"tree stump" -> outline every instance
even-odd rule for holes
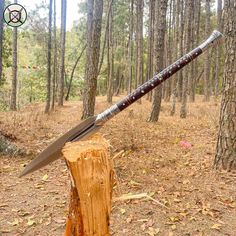
[[[113,171],[109,157],[110,157],[108,149],[109,145],[107,141],[100,136],[97,135],[89,140],[70,143],[66,144],[62,151],[71,175],[71,193],[68,220],[67,221],[66,228],[64,236],[105,236],[109,235],[109,222],[111,210],[111,203],[113,183]]]

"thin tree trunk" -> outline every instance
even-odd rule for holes
[[[216,149],[215,161],[214,164],[216,168],[221,168],[225,169],[229,171],[236,168],[236,62],[236,18],[235,20],[236,13],[236,9],[235,2],[230,0],[225,0],[224,14],[225,44],[225,49],[226,55],[224,71],[223,85],[220,118],[219,124],[220,124]]]
[[[179,41],[180,39],[179,50],[179,56],[182,55],[183,55],[184,49],[184,33],[185,19],[184,15],[185,17],[184,1],[182,0],[180,0],[180,32]],[[180,70],[178,74],[178,87],[177,85],[178,89],[178,102],[180,102],[182,101],[182,97],[183,79],[183,70]]]
[[[195,100],[195,82],[194,67],[194,63],[191,63],[189,66],[189,75],[188,80],[189,100],[190,102],[194,102]],[[195,6],[196,2],[193,1],[193,4],[191,4],[191,10],[190,8],[191,14],[191,20],[189,36],[190,38],[190,45],[189,50],[190,50],[195,47],[194,27],[195,26],[194,23],[196,15],[194,11]]]
[[[5,0],[2,0],[0,3],[0,86],[2,82],[3,68],[3,59],[2,61],[3,53],[3,38],[4,34],[3,27],[3,13],[5,4]]]
[[[138,86],[142,84],[143,82],[143,4],[144,4],[143,0],[137,0],[136,3],[136,7],[137,27],[137,41],[136,39],[137,45],[137,58],[136,62],[137,72],[137,78],[136,78]],[[139,99],[139,102],[141,102],[141,99]]]
[[[51,96],[51,56],[52,42],[51,37],[52,39],[52,6],[53,0],[50,0],[49,5],[49,18],[48,35],[48,44],[47,61],[47,95],[46,100],[45,113],[49,113],[50,108]]]
[[[96,94],[97,83],[98,69],[99,58],[100,48],[101,26],[102,24],[103,2],[102,0],[88,0],[87,11],[87,49],[85,75],[84,95],[83,98],[83,109],[82,120],[88,117],[94,115],[94,111]]]
[[[176,46],[174,52],[174,59],[177,60],[179,51],[179,18],[180,4],[179,0],[176,0],[176,2],[174,2],[175,6],[175,13],[174,22],[176,22],[174,25],[174,37],[173,44],[177,45]],[[171,98],[172,98],[171,104],[171,108],[170,115],[172,116],[175,114],[176,110],[176,98],[177,92],[178,78],[178,74],[176,75],[174,75],[172,85],[172,94]]]
[[[208,49],[205,54],[204,72],[204,100],[205,102],[210,101],[210,93],[211,89],[210,82],[210,68],[211,62],[210,53]],[[210,0],[205,0],[206,7],[205,5],[206,11],[205,29],[205,37],[208,37],[210,33],[210,16],[211,12],[210,7]]]
[[[219,44],[216,49],[216,53],[215,68],[215,79],[214,77],[215,85],[215,90],[214,94],[217,98],[219,94],[219,85],[221,69],[221,59],[220,61],[221,55],[221,47]],[[222,0],[218,0],[217,5],[217,27],[220,32],[222,31]]]
[[[154,54],[155,74],[156,74],[162,70],[164,66],[164,53],[165,47],[164,49],[165,41],[166,21],[166,16],[168,0],[161,0],[157,2],[155,2],[155,27],[156,31],[154,31]],[[154,122],[158,121],[159,117],[160,110],[161,104],[162,91],[162,87],[160,84],[155,90],[154,92],[152,105],[152,109],[149,120],[150,122]]]
[[[68,86],[67,94],[66,95],[65,100],[68,101],[69,99],[70,92],[72,84],[74,73],[77,66],[87,46],[87,43],[83,48],[76,61],[72,69],[72,70],[69,83]]]
[[[150,0],[149,3],[149,22],[148,39],[148,49],[147,64],[146,69],[147,71],[146,76],[147,74],[146,81],[148,81],[151,77],[152,79],[153,73],[153,27],[154,29],[153,22],[154,12],[155,6],[155,2],[154,0]],[[151,94],[150,92],[147,97],[147,99],[149,99]]]
[[[13,77],[12,80],[12,85],[11,96],[10,109],[13,110],[17,110],[16,104],[17,90],[17,59],[18,61],[17,54],[17,33],[18,35],[17,27],[14,27],[13,32],[13,55],[12,72]],[[17,3],[17,0],[16,0],[13,2]]]
[[[107,49],[108,70],[108,73],[107,90],[107,101],[108,103],[112,103],[113,89],[113,81],[114,63],[113,46],[113,33],[112,35],[113,27],[113,12],[112,7],[111,5],[111,10],[109,16],[109,23],[108,32]]]
[[[194,36],[193,44],[193,48],[197,47],[199,45],[200,33],[200,26],[201,8],[201,0],[196,0],[198,1],[194,1],[194,23],[193,38]],[[193,82],[191,85],[190,91],[191,91],[190,97],[190,101],[195,102],[195,96],[197,83],[196,79],[198,74],[199,74],[198,70],[199,72],[198,66],[199,68],[199,62],[197,57],[192,63],[192,71],[193,77],[192,75],[193,81]]]
[[[167,47],[166,54],[166,64],[165,66],[172,63],[172,50],[173,52],[172,44],[173,38],[172,34],[173,12],[173,0],[170,0],[169,3],[169,14],[168,19],[169,17],[168,27],[167,32],[168,30],[168,37],[166,37],[166,49]],[[169,102],[170,101],[171,91],[171,86],[172,80],[168,80],[164,82],[165,89],[164,98],[165,102]]]
[[[190,69],[188,65],[185,69],[183,84],[182,95],[181,107],[180,112],[180,118],[186,118],[187,116],[187,100],[188,88],[190,76]],[[187,4],[186,7],[187,12],[186,14],[187,18],[186,31],[186,39],[185,52],[186,52],[190,51],[191,45],[191,31],[192,17],[193,1],[191,0],[189,0],[185,3]]]
[[[129,65],[129,86],[128,84],[129,89],[128,90],[130,94],[132,90],[132,86],[133,70],[133,12],[134,0],[131,0],[130,3],[130,11],[129,28],[129,42],[128,49]]]
[[[57,74],[57,35],[56,30],[57,32],[56,23],[56,0],[54,0],[53,19],[53,24],[54,22],[53,29],[53,33],[54,41],[53,39],[54,47],[54,56],[53,67],[53,71],[52,88],[52,100],[51,109],[54,110],[55,106],[56,94],[56,90]]]
[[[59,106],[63,106],[64,94],[64,81],[65,63],[65,50],[66,32],[66,18],[67,4],[67,0],[61,0],[61,38],[61,55],[60,66],[59,89],[58,104]]]

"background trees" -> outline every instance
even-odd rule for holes
[[[49,30],[48,25],[50,14],[46,13],[50,4],[49,0],[47,2],[39,4],[28,14],[37,16],[28,19],[28,24],[18,34],[18,40],[20,40],[18,70],[18,80],[21,86],[15,86],[15,82],[10,77],[8,71],[13,64],[7,55],[12,52],[8,47],[13,45],[12,37],[14,30],[8,27],[4,28],[5,39],[3,43],[6,50],[2,50],[3,56],[3,71],[7,72],[5,87],[12,92],[12,103],[8,95],[0,102],[6,104],[5,108],[13,108],[14,95],[18,90],[19,94],[18,106],[21,107],[29,103],[46,100],[53,110],[56,101],[61,106],[65,98],[75,99],[79,97],[84,100],[84,109],[88,109],[90,103],[89,115],[93,113],[92,108],[95,103],[95,95],[107,95],[107,102],[112,102],[112,95],[124,92],[129,92],[153,75],[155,65],[154,60],[156,59],[154,38],[155,28],[159,16],[155,11],[155,1],[141,0],[135,2],[130,0],[119,0],[115,1],[107,0],[100,4],[100,12],[105,11],[104,16],[90,24],[89,19],[95,19],[95,8],[96,2],[82,1],[79,5],[79,12],[78,19],[71,28],[66,30],[66,1],[53,1],[52,20],[53,27]],[[185,52],[199,44],[216,26],[222,30],[222,1],[215,2],[206,0],[202,1],[168,0],[165,14],[162,18],[167,22],[163,29],[164,35],[164,49],[163,66],[171,63]],[[218,96],[222,87],[222,64],[224,56],[223,51],[219,47],[206,53],[205,57],[200,58],[184,70],[180,71],[173,79],[164,85],[162,91],[162,98],[169,102],[171,93],[173,110],[176,105],[176,101],[182,101],[181,118],[188,116],[187,101],[194,102],[195,94],[204,94],[205,101],[209,94]],[[52,40],[51,45],[51,78],[50,87],[44,78],[48,77],[47,65],[48,51],[48,39],[51,35]],[[87,40],[91,47],[87,47],[86,54],[82,55],[79,65],[73,68]],[[59,28],[56,21],[56,5],[61,5],[61,19]],[[86,12],[91,5],[90,18],[86,21]],[[181,112],[176,109],[171,115]],[[69,79],[72,71],[74,80]],[[151,92],[147,99],[152,100]],[[102,35],[99,39],[93,35]],[[94,27],[98,27],[98,31],[94,31]],[[27,52],[30,44],[31,52]],[[95,62],[99,61],[98,69]],[[86,89],[82,92],[84,84]],[[14,86],[10,88],[12,81]],[[152,104],[157,106],[156,101]],[[100,40],[102,46],[100,51]],[[91,75],[96,71],[96,75]],[[92,29],[93,33],[88,31]],[[209,63],[211,57],[212,63]],[[86,36],[87,32],[90,37]],[[89,90],[92,85],[93,89]]]

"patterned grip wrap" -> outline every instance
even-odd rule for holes
[[[118,107],[120,111],[121,111],[139,99],[154,88],[165,81],[167,79],[190,62],[195,58],[203,52],[200,48],[196,48],[189,53],[182,57],[174,63],[172,64],[156,75],[150,80],[145,83],[139,87],[134,91],[117,104]]]

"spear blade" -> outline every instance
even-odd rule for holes
[[[41,168],[61,157],[62,154],[61,151],[66,142],[76,141],[86,137],[92,134],[97,131],[97,129],[101,127],[96,125],[95,124],[96,116],[93,116],[83,121],[78,125],[73,128],[66,133],[55,141],[44,150],[34,159],[28,164],[20,175],[20,177],[24,176]]]

